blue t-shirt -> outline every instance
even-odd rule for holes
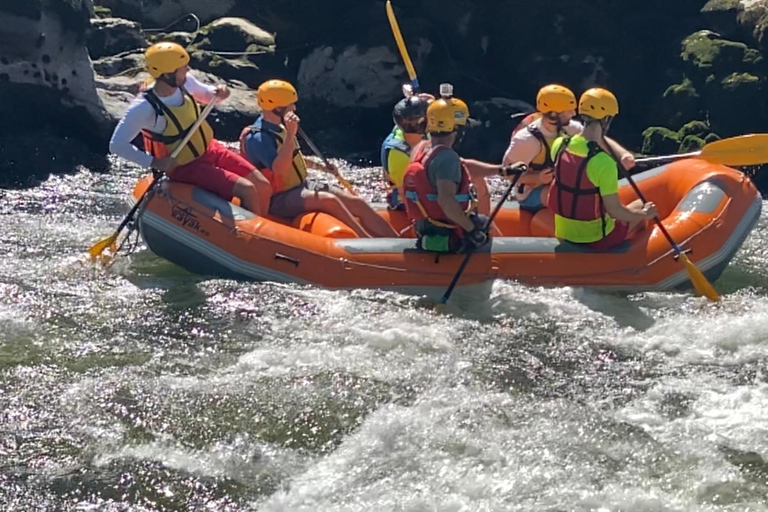
[[[282,131],[280,125],[273,124],[265,120],[260,116],[251,127],[255,129],[246,135],[244,151],[246,158],[253,164],[259,168],[264,168],[271,169],[274,162],[278,155],[277,147],[277,143],[274,136],[263,132],[265,131],[276,132]]]

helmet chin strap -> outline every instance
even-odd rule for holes
[[[465,127],[463,126],[458,126],[456,129],[456,137],[453,146],[455,148],[459,146],[463,140],[465,135]]]
[[[179,86],[176,76],[176,72],[172,73],[167,73],[159,76],[157,80],[162,82],[172,87],[176,88],[180,87]]]
[[[603,136],[606,136],[608,132],[613,119],[613,116],[608,116],[600,120],[600,124]]]

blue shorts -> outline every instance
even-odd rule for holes
[[[530,211],[535,212],[542,209],[546,207],[542,201],[542,194],[545,187],[538,187],[532,190],[531,190],[527,197],[521,201],[519,201],[520,208],[526,210]]]

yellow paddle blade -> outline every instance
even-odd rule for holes
[[[705,145],[702,149],[699,157],[709,162],[736,167],[757,165],[768,163],[768,134],[750,134],[716,141]]]
[[[107,238],[99,241],[94,244],[90,247],[88,251],[91,259],[96,259],[108,248],[115,244],[119,233],[115,233]]]
[[[700,295],[705,297],[713,302],[717,302],[721,299],[719,295],[711,284],[696,266],[690,261],[685,253],[680,253],[679,258],[685,267],[696,292]]]
[[[416,76],[416,72],[408,53],[397,21],[392,7],[391,0],[387,0],[386,7],[387,16],[396,42],[410,78],[412,81]]]

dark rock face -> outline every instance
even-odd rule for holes
[[[658,155],[694,148],[709,140],[765,129],[768,106],[764,98],[767,69],[762,53],[768,45],[764,33],[768,24],[768,0],[644,0],[638,3],[609,0],[552,0],[543,3],[518,0],[398,0],[394,8],[424,91],[436,92],[441,81],[454,83],[456,95],[466,101],[479,124],[468,132],[461,152],[466,156],[499,162],[517,121],[509,115],[529,110],[539,87],[554,82],[568,86],[578,94],[593,86],[605,86],[617,95],[621,109],[610,133],[629,148]],[[28,84],[57,90],[49,109],[79,108],[88,113],[65,125],[57,117],[38,111],[35,123],[49,118],[58,130],[100,149],[144,78],[141,48],[158,40],[173,40],[189,48],[193,68],[212,82],[227,82],[234,90],[233,98],[215,111],[217,137],[232,140],[257,112],[251,90],[268,78],[284,78],[298,85],[302,123],[328,153],[376,162],[380,141],[391,131],[391,109],[401,96],[400,86],[409,80],[385,16],[384,1],[335,0],[332,6],[321,2],[274,0],[97,0],[100,20],[88,21],[94,14],[88,0],[27,0],[0,4],[0,84]],[[94,82],[84,45],[91,25],[89,45],[97,78]],[[5,107],[10,115],[21,116],[22,106]],[[204,24],[198,31],[189,14],[196,14]]]
[[[119,18],[96,18],[92,20],[91,27],[88,33],[87,47],[91,58],[96,59],[138,49],[142,49],[148,46],[147,42],[138,23]]]
[[[83,160],[89,159],[89,152],[106,153],[109,119],[95,91],[93,73],[85,44],[86,35],[92,14],[91,0],[29,0],[24,2],[3,2],[0,6],[0,97],[14,100],[0,102],[0,117],[6,122],[0,123],[0,145],[6,152],[19,150],[19,138],[28,133],[33,141],[37,132],[82,141]],[[5,183],[12,182],[24,174],[25,163],[19,158],[0,160],[0,175]],[[57,157],[56,144],[25,145],[36,164],[40,162],[54,163]],[[51,165],[40,165],[39,171],[45,172]]]

